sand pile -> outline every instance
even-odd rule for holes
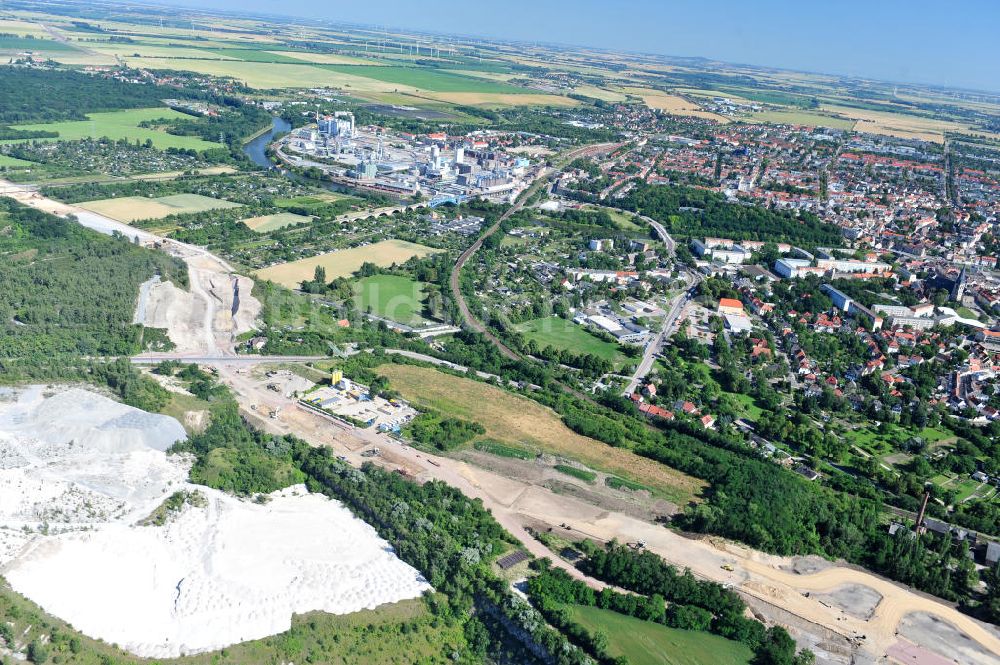
[[[82,390],[68,390],[45,399],[41,388],[31,388],[0,404],[0,571],[17,590],[88,635],[117,644],[142,657],[168,657],[208,650],[288,630],[292,614],[316,610],[344,614],[415,596],[430,588],[417,571],[400,561],[375,531],[339,504],[295,486],[274,494],[262,505],[184,482],[190,461],[161,452],[184,433],[174,419],[146,414]],[[138,524],[176,490],[199,491],[201,499],[170,515],[163,526],[142,526]]]

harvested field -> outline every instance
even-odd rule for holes
[[[854,129],[859,132],[865,132],[942,143],[945,132],[959,132],[983,134],[983,132],[970,130],[966,124],[949,121],[926,118],[899,113],[900,114],[824,104],[821,108],[845,117],[857,120]]]
[[[126,197],[97,200],[79,204],[80,207],[122,222],[130,223],[141,219],[160,219],[170,215],[192,213],[218,209],[239,207],[240,204],[195,194],[179,194],[155,198],[137,197]]]
[[[12,19],[0,20],[0,33],[12,35],[16,35],[22,37],[30,35],[36,37],[47,37],[48,33],[41,24],[27,21]]]
[[[352,65],[318,65],[339,73],[368,78],[388,83],[409,86],[420,91],[479,93],[489,94],[495,93],[522,94],[528,90],[499,82],[470,77],[446,71],[423,67]]]
[[[292,213],[277,213],[274,214],[250,218],[242,220],[244,224],[256,232],[263,233],[280,229],[287,226],[310,222],[312,218]]]
[[[649,108],[665,111],[672,114],[705,118],[723,123],[729,123],[728,119],[720,115],[702,110],[695,104],[681,97],[655,90],[639,88],[625,88],[626,92],[640,96]]]
[[[321,265],[326,271],[327,279],[350,276],[366,262],[370,262],[382,267],[387,267],[397,263],[402,263],[414,256],[421,257],[441,251],[410,242],[398,240],[385,240],[375,244],[333,252],[309,258],[269,267],[256,272],[257,278],[269,280],[290,288],[297,288],[301,282],[312,278],[316,267]]]
[[[273,53],[309,63],[322,64],[351,65],[376,65],[381,64],[377,61],[363,58],[330,53],[314,53],[302,51],[270,51]]]
[[[757,122],[777,124],[799,125],[813,127],[825,127],[833,129],[852,130],[855,125],[855,121],[849,118],[801,110],[791,110],[787,111],[766,111],[749,115],[749,120]]]
[[[632,453],[577,434],[565,426],[554,411],[526,398],[514,395],[494,386],[468,379],[448,375],[433,369],[404,365],[384,365],[377,370],[390,380],[390,386],[419,408],[422,406],[458,417],[479,422],[487,431],[477,440],[489,440],[511,445],[526,450],[534,450],[578,460],[590,467],[631,479],[653,488],[680,505],[690,502],[705,485],[702,481]]]

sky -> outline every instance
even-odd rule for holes
[[[730,62],[904,82],[919,82],[1000,92],[1000,2],[989,0],[599,0],[280,0],[159,0],[164,3],[204,8],[263,12],[522,41],[539,41],[680,56],[699,56]]]

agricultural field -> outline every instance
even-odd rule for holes
[[[2,36],[0,39],[0,53],[9,54],[15,54],[28,51],[35,52],[51,53],[68,52],[76,51],[76,49],[66,43],[57,41],[50,39],[36,38],[29,36]]]
[[[37,23],[13,19],[0,20],[0,33],[11,35],[24,36],[30,35],[38,37],[46,37],[47,33],[43,26]]]
[[[747,665],[753,657],[753,652],[743,644],[704,632],[677,629],[595,607],[577,606],[567,606],[571,618],[592,634],[599,631],[605,634],[609,641],[609,654],[613,657],[625,656],[631,665]]]
[[[435,100],[452,104],[472,106],[483,106],[493,108],[520,106],[562,106],[566,107],[579,106],[580,102],[565,96],[541,93],[534,93],[526,89],[521,93],[452,92],[432,93],[426,94]],[[410,103],[418,103],[420,100],[413,99]]]
[[[590,354],[618,365],[622,364],[625,359],[617,344],[600,339],[581,326],[569,320],[556,316],[551,316],[525,322],[517,326],[517,330],[530,340],[534,340],[540,349],[550,345],[559,350],[566,350],[580,354]]]
[[[335,65],[319,65],[325,69],[345,74],[373,79],[384,82],[412,87],[420,91],[513,94],[519,94],[527,90],[500,82],[473,78],[453,73],[426,68],[395,66]]]
[[[824,127],[832,129],[851,130],[855,125],[855,121],[851,119],[832,115],[812,112],[804,110],[772,110],[752,114],[749,119],[755,122],[795,125],[814,127]]]
[[[944,132],[968,132],[968,126],[957,122],[920,117],[901,113],[895,113],[824,104],[822,109],[857,121],[854,126],[855,131],[936,142],[943,142]]]
[[[727,118],[717,114],[701,110],[697,105],[681,97],[656,90],[639,88],[626,88],[625,91],[631,94],[637,95],[642,98],[645,104],[650,108],[678,115],[684,115],[709,119],[725,123],[729,122]]]
[[[246,62],[265,63],[298,64],[308,64],[308,62],[301,59],[278,53],[253,49],[228,48],[203,49],[211,55],[221,56],[227,59],[233,59]]]
[[[65,140],[77,140],[87,138],[109,138],[114,140],[125,139],[144,142],[148,139],[159,149],[176,148],[202,150],[221,148],[221,144],[210,142],[191,136],[177,136],[153,129],[142,128],[138,126],[141,122],[165,119],[182,119],[190,117],[168,108],[148,108],[94,113],[88,114],[88,120],[18,125],[13,127],[23,130],[40,130],[57,132],[60,137],[51,139],[36,139],[42,141]],[[9,143],[17,141],[5,141]]]
[[[443,250],[438,250],[414,243],[398,240],[385,240],[374,244],[332,252],[309,258],[273,266],[257,271],[257,278],[269,280],[290,288],[297,288],[302,281],[312,279],[316,266],[322,266],[326,271],[327,279],[350,276],[367,262],[384,267],[403,262],[415,256],[422,257]]]
[[[250,218],[242,220],[244,224],[253,230],[259,233],[264,233],[280,229],[289,226],[303,223],[310,222],[312,218],[292,213],[284,212]]]
[[[79,204],[83,208],[119,221],[129,223],[145,219],[160,219],[171,215],[201,212],[209,210],[240,207],[240,204],[196,194],[177,194],[155,198],[149,198],[138,196],[97,200]]]
[[[416,325],[426,321],[421,314],[426,300],[425,284],[403,276],[393,275],[376,275],[356,281],[354,285],[355,302],[360,311],[370,312],[377,316],[395,321],[405,325]]]
[[[705,486],[703,482],[621,448],[615,448],[593,439],[579,435],[566,427],[554,411],[524,397],[509,393],[495,386],[465,378],[452,376],[433,369],[406,365],[382,365],[377,371],[389,379],[390,386],[418,408],[423,407],[460,418],[479,422],[487,431],[472,441],[491,441],[527,451],[532,450],[577,460],[591,468],[605,471],[646,485],[670,500],[682,505],[693,500]]]
[[[303,51],[270,51],[275,54],[282,55],[303,62],[318,64],[353,65],[378,65],[377,61],[358,57],[329,53],[315,53]]]

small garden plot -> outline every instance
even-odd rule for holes
[[[260,233],[265,233],[286,227],[303,223],[310,222],[312,218],[294,213],[277,213],[275,214],[260,216],[242,220],[244,224],[254,231]]]
[[[196,194],[176,194],[157,198],[135,197],[126,197],[97,200],[79,204],[83,208],[119,221],[129,223],[145,219],[160,219],[171,215],[203,212],[209,210],[239,207],[240,204]]]

